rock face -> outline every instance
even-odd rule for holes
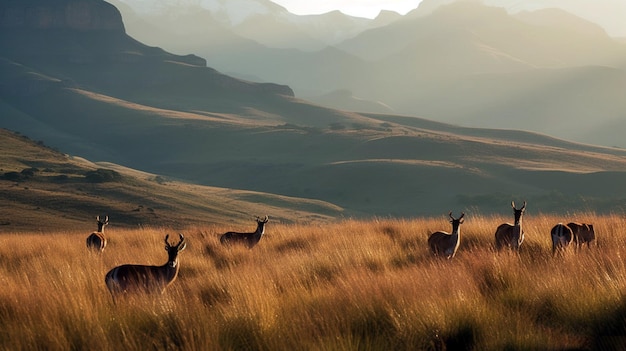
[[[67,29],[85,31],[109,31],[126,33],[120,12],[113,5],[101,0],[3,0],[0,6],[0,28],[17,30],[56,29]]]
[[[277,95],[295,96],[291,88],[279,84],[246,82],[222,74],[206,66],[206,59],[193,55],[176,55],[155,47],[146,46],[126,34],[121,15],[116,7],[103,0],[0,0],[0,81],[0,95],[26,97],[34,96],[59,86],[84,86],[95,87],[109,93],[123,94],[134,90],[153,89],[155,94],[162,93],[171,87],[173,81],[183,82],[186,76],[190,94],[206,94],[218,91],[242,94]]]

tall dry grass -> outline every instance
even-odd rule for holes
[[[0,349],[11,350],[412,350],[473,349],[477,350],[528,349],[619,349],[626,345],[626,312],[626,268],[622,256],[626,254],[626,220],[619,216],[596,217],[590,214],[568,219],[529,215],[524,219],[526,238],[520,253],[493,251],[495,227],[511,218],[468,216],[461,228],[462,242],[456,257],[450,261],[434,258],[426,247],[429,232],[451,229],[446,217],[414,220],[378,219],[312,226],[268,223],[266,235],[254,249],[219,246],[218,235],[226,231],[253,229],[221,226],[185,228],[182,232],[188,240],[188,248],[180,254],[181,268],[179,277],[164,295],[132,296],[114,303],[104,284],[104,275],[110,268],[123,263],[163,264],[166,259],[163,240],[166,233],[174,235],[180,230],[157,228],[107,231],[110,242],[103,254],[88,253],[85,244],[86,233],[72,231],[31,234],[4,234],[0,236]],[[595,223],[600,246],[552,257],[549,230],[556,222],[577,219]]]

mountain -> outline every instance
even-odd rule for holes
[[[251,14],[246,18],[257,28],[272,27],[273,39],[281,42],[280,49],[260,44],[263,31],[259,30],[255,39],[244,38],[246,31],[252,36],[254,30],[239,31],[227,21],[215,21],[213,13],[197,11],[205,20],[187,18],[183,21],[162,21],[161,31],[175,32],[190,23],[220,23],[222,32],[190,31],[177,37],[176,44],[156,38],[151,44],[175,49],[178,53],[192,52],[206,59],[211,67],[240,78],[288,85],[298,97],[321,103],[328,107],[363,112],[380,112],[380,103],[399,113],[472,127],[524,129],[586,143],[626,147],[618,130],[626,125],[623,100],[616,93],[625,83],[623,73],[626,69],[626,44],[607,35],[603,27],[561,9],[538,9],[503,1],[488,7],[477,1],[425,1],[405,16],[390,16],[386,22],[361,28],[353,35],[322,49],[313,50],[315,45],[303,47],[282,39],[279,33],[301,38],[301,44],[316,39],[320,43],[331,43],[307,33],[305,40],[302,27],[281,30],[279,24],[305,22],[309,17],[290,15],[283,9],[275,7],[261,14]],[[345,99],[329,98],[335,91],[349,91],[363,103],[356,104]],[[325,18],[346,18],[340,13],[328,13]],[[215,43],[220,38],[228,38],[222,43]],[[337,27],[323,25],[335,31]]]
[[[624,85],[625,46],[609,37],[597,27],[562,11],[546,10],[512,16],[503,10],[470,3],[456,3],[436,8],[430,15],[415,16],[409,13],[406,19],[382,28],[371,30],[343,43],[339,48],[360,57],[377,60],[374,67],[356,83],[346,85],[357,95],[366,99],[382,101],[401,113],[410,114],[462,125],[501,128],[527,129],[583,142],[625,146],[616,131],[600,127],[606,124],[618,125],[625,109],[623,102],[616,94]],[[587,127],[590,123],[595,125],[593,133]],[[392,41],[387,38],[405,38]]]
[[[223,0],[176,2],[169,1],[111,0],[110,2],[120,9],[125,18],[140,18],[143,22],[166,32],[183,32],[192,37],[208,31],[217,25],[223,29],[226,37],[234,35],[253,41],[268,48],[286,49],[284,48],[312,51],[320,50],[329,45],[334,45],[367,29],[385,25],[396,19],[401,15],[387,11],[383,12],[374,20],[349,16],[337,11],[316,15],[301,16],[290,13],[283,7],[269,0]],[[145,42],[158,42],[162,46],[169,49],[179,44],[169,39],[157,38],[157,34],[140,29],[131,31],[136,38]]]
[[[201,185],[252,192],[242,198],[259,206],[271,205],[335,217],[396,216],[400,217],[438,215],[456,209],[486,213],[509,211],[510,200],[528,200],[530,211],[569,213],[577,211],[612,212],[623,208],[625,150],[573,143],[541,134],[519,131],[478,128],[465,128],[407,115],[358,113],[328,108],[295,97],[291,87],[273,83],[256,83],[233,78],[206,66],[204,60],[192,55],[178,55],[140,43],[126,34],[114,6],[95,0],[70,0],[51,2],[30,0],[0,3],[0,127],[12,129],[70,155],[77,155],[100,165],[116,164],[162,177]],[[214,208],[198,207],[197,211],[221,214],[219,195]],[[31,20],[16,24],[7,13],[22,13]],[[351,57],[337,49],[329,49],[339,57]],[[21,165],[12,171],[20,173],[27,165]],[[613,74],[609,71],[576,74]],[[136,203],[134,197],[120,203]],[[179,210],[185,212],[193,206],[187,205]],[[230,203],[228,197],[223,199],[225,208]]]
[[[597,0],[592,2],[584,0],[528,0],[524,1],[510,0],[478,0],[474,2],[479,2],[485,5],[502,8],[506,9],[509,13],[514,14],[526,12],[533,12],[537,10],[561,10],[602,27],[605,32],[614,38],[621,38],[626,37],[626,26],[623,20],[623,15],[626,11],[626,3],[618,0]],[[421,0],[419,7],[419,11],[414,11],[414,15],[428,15],[438,8],[452,3],[466,1],[475,1],[473,0]]]
[[[379,99],[400,112],[468,126],[486,126],[498,128],[528,129],[584,142],[623,146],[619,132],[601,126],[618,122],[626,108],[618,93],[626,83],[623,66],[626,58],[626,47],[610,38],[597,28],[556,10],[547,17],[545,11],[525,15],[523,20],[512,17],[503,10],[469,3],[459,3],[438,8],[429,16],[399,22],[380,29],[369,31],[345,43],[351,47],[369,49],[374,56],[383,51],[387,55],[378,61],[377,69],[354,86],[353,93],[366,99]],[[535,23],[545,22],[545,17],[553,19],[562,18],[566,25],[558,25],[555,20],[550,27],[530,24],[532,17]],[[401,33],[414,33],[409,41],[391,43],[385,38],[400,37]],[[342,46],[341,48],[363,58],[368,54]],[[375,84],[380,81],[393,82],[393,85]]]

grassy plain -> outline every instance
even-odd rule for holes
[[[219,234],[229,230],[252,231],[254,226],[205,225],[182,229],[189,246],[180,255],[181,269],[178,278],[163,295],[130,297],[114,303],[104,284],[104,276],[110,268],[123,263],[163,264],[166,259],[163,240],[166,233],[174,235],[178,232],[166,226],[108,230],[109,244],[103,254],[90,254],[85,247],[86,232],[0,233],[0,349],[5,350],[325,350],[377,350],[456,349],[493,350],[620,349],[626,345],[626,315],[625,218],[580,213],[576,218],[559,218],[548,215],[528,215],[524,220],[526,239],[519,254],[495,251],[492,244],[496,226],[512,218],[494,216],[472,217],[470,213],[461,227],[462,242],[456,257],[449,261],[432,257],[425,244],[430,232],[451,229],[446,216],[436,218],[351,220],[315,225],[269,222],[266,235],[254,249],[219,246]],[[549,230],[556,222],[578,220],[595,224],[599,245],[553,257],[550,248]]]

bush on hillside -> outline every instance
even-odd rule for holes
[[[94,183],[98,183],[111,182],[120,181],[122,178],[121,174],[113,170],[103,169],[98,169],[94,171],[89,171],[85,173],[85,178],[87,182]]]

